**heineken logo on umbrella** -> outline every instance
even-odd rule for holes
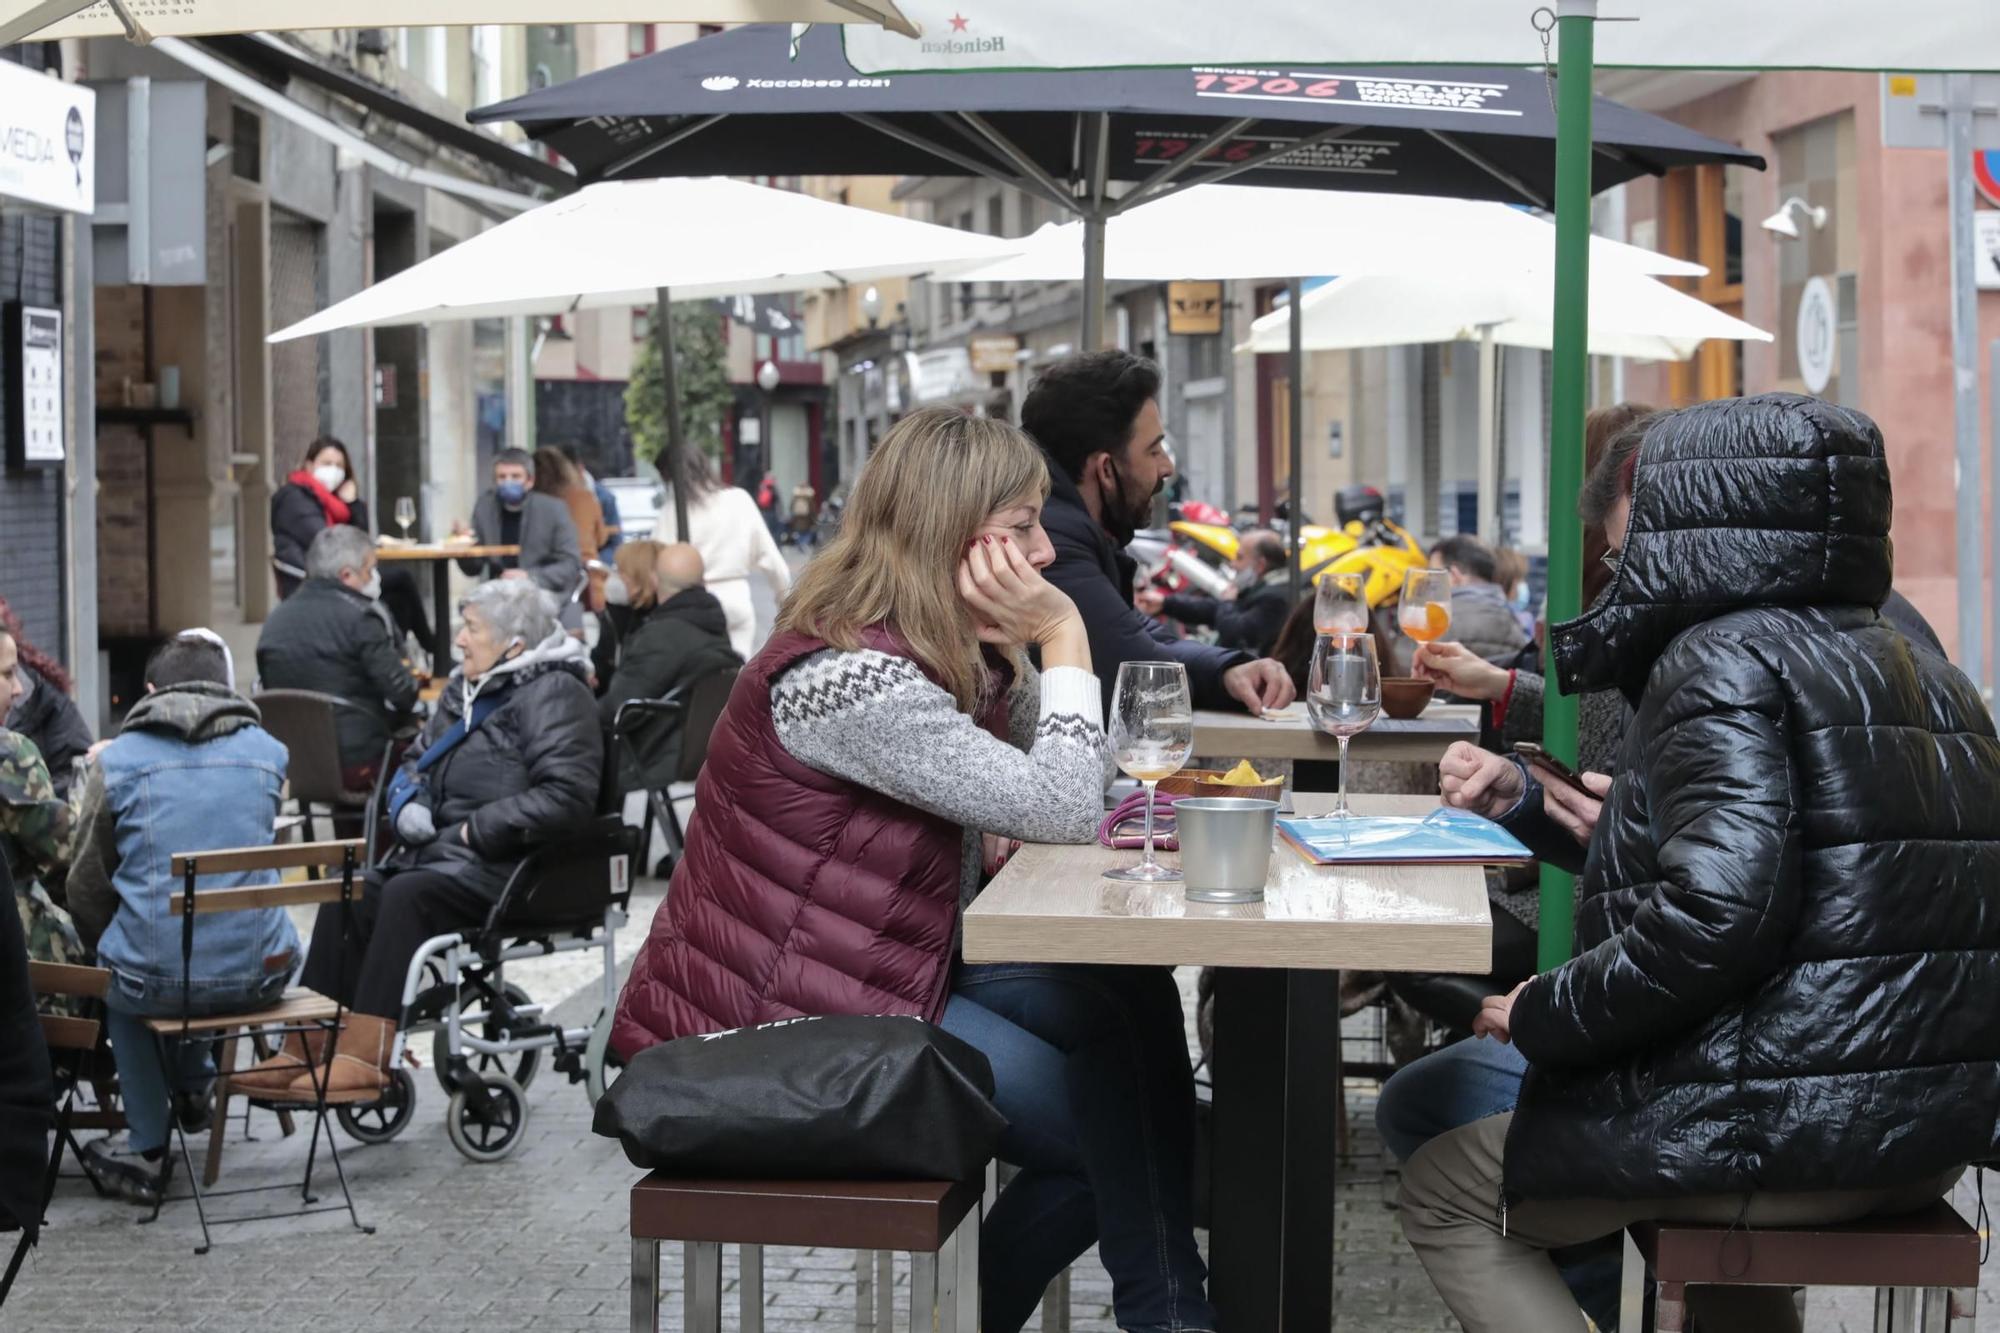
[[[1005,50],[1005,38],[1001,36],[987,36],[974,33],[971,28],[972,20],[961,12],[955,11],[948,21],[949,35],[936,40],[924,40],[920,49],[929,54],[965,54],[999,52]]]

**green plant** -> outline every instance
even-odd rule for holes
[[[715,457],[720,453],[724,417],[734,399],[727,380],[720,314],[710,302],[697,301],[674,304],[671,316],[683,436],[687,448]],[[626,417],[638,462],[651,464],[667,446],[667,422],[658,339],[649,335],[637,352],[625,399]]]

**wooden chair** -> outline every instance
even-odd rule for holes
[[[39,1023],[55,1074],[56,1125],[53,1146],[43,1182],[42,1207],[44,1217],[55,1192],[64,1147],[80,1154],[74,1135],[79,1126],[74,1104],[77,1088],[91,1070],[99,1045],[101,1022],[94,1015],[108,991],[111,973],[101,968],[29,960],[29,987],[36,999],[65,996],[85,1001],[83,1015],[40,1014]],[[4,1303],[31,1244],[31,1230],[25,1226],[0,1281],[0,1303]]]
[[[1876,1288],[1876,1330],[1914,1329],[1919,1312],[1925,1333],[1974,1327],[1981,1247],[1979,1234],[1945,1199],[1911,1214],[1822,1226],[1740,1228],[1663,1222],[1639,1224],[1629,1228],[1622,1327],[1641,1328],[1645,1269],[1651,1270],[1657,1284],[1652,1327],[1659,1333],[1681,1333],[1687,1326],[1687,1285],[1856,1286]]]
[[[657,1333],[660,1242],[683,1241],[686,1256],[685,1333],[721,1333],[721,1247],[732,1242],[741,1248],[741,1331],[762,1332],[762,1253],[764,1245],[821,1246],[912,1254],[911,1329],[945,1333],[975,1333],[978,1321],[979,1182],[689,1181],[654,1173],[635,1185],[631,1195],[632,1333]]]
[[[237,911],[329,903],[349,906],[360,887],[363,841],[337,841],[175,853],[171,871],[183,880],[183,890],[173,899],[173,910],[182,920],[183,1010],[179,1016],[147,1019],[166,1061],[171,1040],[219,1040],[226,1049],[218,1079],[207,1168],[197,1179],[184,1131],[174,1127],[204,1237],[195,1254],[206,1254],[212,1243],[205,1199],[292,1187],[286,1183],[203,1193],[219,1172],[223,1117],[229,1095],[228,1073],[234,1070],[234,1043],[245,1037],[319,1033],[326,1038],[326,1059],[310,1066],[316,1096],[294,1107],[314,1114],[313,1131],[300,1192],[303,1206],[291,1212],[216,1219],[215,1225],[345,1210],[356,1229],[371,1235],[374,1227],[360,1223],[339,1159],[335,1136],[326,1119],[331,1106],[379,1101],[379,1091],[327,1092],[325,1085],[336,1035],[344,1021],[345,1005],[301,988],[289,989],[275,1007],[236,1013],[194,1016],[186,1008],[196,917]],[[328,866],[340,867],[339,877],[197,891],[196,882],[201,876]],[[318,1207],[311,1183],[322,1131],[341,1187],[342,1204]]]

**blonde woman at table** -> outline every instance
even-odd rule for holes
[[[776,601],[782,601],[791,588],[791,572],[750,492],[718,483],[705,456],[696,451],[686,457],[690,534],[673,533],[674,500],[670,484],[660,508],[656,534],[662,541],[683,540],[694,546],[703,558],[706,585],[724,607],[732,649],[747,659],[755,650],[756,617],[750,586],[752,576],[763,578]]]
[[[963,965],[956,945],[960,912],[1004,859],[1010,840],[1087,843],[1101,816],[1106,763],[1100,699],[1087,633],[1071,600],[1041,576],[1054,554],[1039,517],[1051,483],[1039,449],[1012,425],[937,408],[913,413],[889,433],[860,476],[839,534],[802,574],[769,644],[744,670],[712,741],[682,862],[618,1005],[612,1043],[626,1058],[659,1041],[803,1014],[919,1015],[977,1047],[990,1059],[1008,1128],[1000,1156],[1021,1168],[986,1219],[981,1259],[982,1327],[990,1333],[1021,1329],[1049,1281],[1095,1241],[1113,1280],[1118,1325],[1129,1333],[1190,1333],[1215,1327],[1192,1225],[1193,1087],[1178,992],[1167,969]]]

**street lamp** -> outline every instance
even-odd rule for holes
[[[770,473],[774,452],[772,437],[773,421],[773,396],[781,381],[781,372],[773,360],[766,359],[756,371],[755,380],[762,393],[763,420],[760,449],[762,465],[759,469],[761,473]]]
[[[1795,211],[1809,218],[1815,231],[1825,228],[1828,218],[1828,210],[1823,206],[1812,205],[1802,198],[1793,196],[1787,198],[1779,210],[1761,223],[1762,228],[1775,234],[1793,240],[1801,239],[1801,232],[1793,216]]]

